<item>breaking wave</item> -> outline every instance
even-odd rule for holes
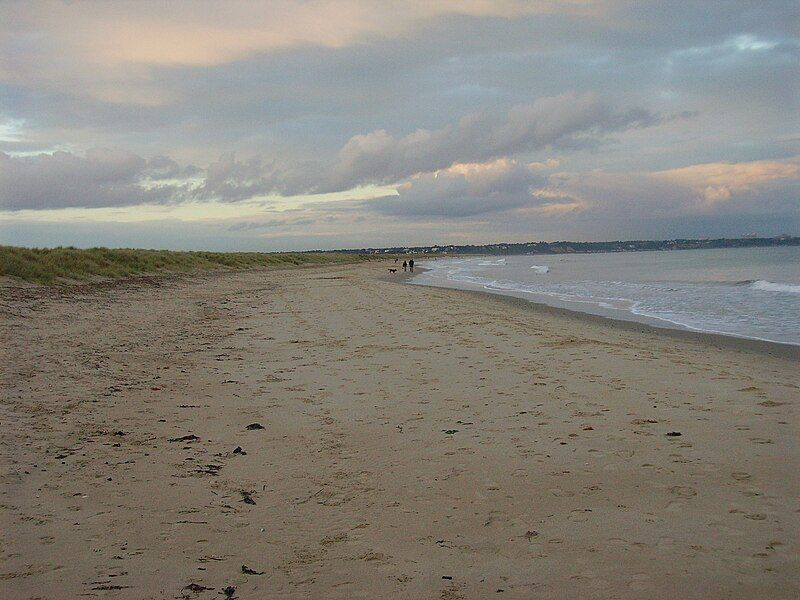
[[[796,294],[800,294],[800,285],[795,284],[777,283],[764,280],[756,280],[749,284],[752,289],[763,291],[787,293]]]
[[[484,260],[477,263],[478,266],[502,266],[506,264],[506,259],[498,259],[496,260]]]

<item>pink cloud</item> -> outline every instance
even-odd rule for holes
[[[714,205],[728,201],[734,196],[753,191],[774,182],[800,180],[800,159],[791,159],[784,161],[763,160],[743,163],[727,163],[723,162],[702,164],[652,173],[654,178],[669,182],[691,189],[700,206],[711,209]]]
[[[764,209],[767,205],[798,208],[798,196],[800,192],[800,156],[782,160],[768,160],[734,163],[723,162],[707,163],[649,173],[592,171],[581,173],[558,173],[550,176],[549,185],[538,192],[570,199],[588,209],[610,212],[621,215],[639,213],[651,216],[666,216],[700,214],[712,214],[728,210],[753,211]]]
[[[357,0],[312,0],[301,2],[278,0],[259,2],[232,0],[221,2],[206,0],[177,1],[95,2],[77,0],[73,2],[9,2],[0,6],[0,81],[26,85],[34,84],[60,90],[81,87],[86,94],[108,102],[156,105],[172,100],[154,85],[150,77],[150,67],[179,66],[215,66],[261,54],[302,46],[339,48],[374,39],[396,38],[431,20],[450,15],[509,18],[529,14],[563,13],[587,15],[599,12],[598,3],[582,0],[564,3],[553,0],[484,0],[395,3]]]

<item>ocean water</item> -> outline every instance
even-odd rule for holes
[[[418,264],[429,270],[415,277],[412,282],[417,284],[480,290],[519,297],[554,306],[620,319],[636,321],[661,326],[800,345],[800,247],[776,247],[772,248],[753,248],[588,254],[453,258],[422,261]]]

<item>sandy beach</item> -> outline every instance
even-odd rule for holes
[[[167,277],[61,288],[0,287],[1,347],[0,598],[117,598],[797,598],[800,594],[800,419],[800,353],[797,348],[659,331],[467,292],[408,285],[376,264]]]

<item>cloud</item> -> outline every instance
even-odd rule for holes
[[[152,158],[146,161],[146,168],[144,172],[149,179],[153,181],[170,180],[178,180],[196,176],[200,174],[203,170],[193,165],[188,165],[182,166],[170,157],[160,155]]]
[[[510,18],[523,15],[559,13],[580,15],[599,12],[598,4],[580,0],[565,4],[550,0],[478,0],[405,3],[401,10],[392,2],[361,0],[312,0],[301,2],[282,0],[255,3],[242,0],[230,0],[222,5],[212,0],[174,1],[166,4],[156,0],[104,3],[78,0],[74,2],[6,3],[0,9],[0,37],[6,41],[0,47],[5,58],[0,66],[0,81],[28,84],[35,82],[51,89],[71,89],[78,85],[84,94],[112,103],[128,103],[151,106],[175,100],[150,82],[153,69],[178,66],[213,67],[257,55],[306,46],[338,48],[371,41],[396,38],[432,20],[454,16]]]
[[[383,129],[351,137],[338,152],[332,166],[309,161],[286,164],[254,158],[238,161],[233,153],[226,154],[208,167],[207,178],[199,193],[201,197],[233,201],[261,194],[275,193],[285,195],[342,192],[358,186],[397,184],[412,176],[446,169],[455,164],[477,163],[552,146],[577,146],[597,144],[610,132],[653,125],[661,121],[660,117],[640,108],[619,111],[592,95],[565,94],[540,99],[533,103],[514,107],[504,114],[481,113],[465,116],[454,124],[433,130],[419,129],[398,139]]]
[[[433,130],[419,129],[399,139],[382,130],[352,137],[338,153],[338,159],[328,179],[321,187],[321,191],[335,191],[366,183],[386,184],[396,182],[414,174],[446,168],[456,163],[478,162],[556,145],[577,146],[595,143],[609,132],[654,125],[660,118],[646,110],[637,108],[618,112],[593,95],[568,94],[543,98],[530,104],[517,106],[501,117],[489,114],[476,114],[461,118],[456,124]]]
[[[205,199],[222,199],[228,201],[233,201],[246,199],[266,193],[276,186],[275,169],[274,163],[264,161],[256,156],[247,160],[237,161],[235,153],[226,153],[207,167],[204,182],[198,190],[198,197]]]
[[[663,231],[701,232],[700,222],[717,231],[739,231],[731,223],[788,223],[797,229],[796,160],[800,147],[786,116],[797,112],[800,50],[793,1],[688,3],[684,0],[583,2],[478,0],[392,3],[381,0],[229,1],[222,8],[216,1],[0,2],[0,153],[0,205],[7,210],[107,207],[111,209],[3,214],[5,219],[123,218],[130,222],[169,215],[196,223],[216,220],[227,239],[291,235],[312,240],[323,232],[360,243],[368,231],[378,243],[387,236],[460,235],[463,240],[535,235],[542,223],[592,237],[627,230],[632,235],[659,235],[659,223],[670,223]],[[299,205],[313,224],[283,213]],[[562,164],[532,166],[548,157]],[[401,225],[413,218],[413,233]],[[126,149],[97,151],[96,146]]]
[[[800,158],[781,161],[754,161],[746,163],[709,163],[650,173],[636,172],[551,172],[559,164],[554,161],[524,164],[508,157],[484,163],[460,164],[435,172],[416,175],[396,188],[399,194],[346,205],[347,210],[357,209],[389,216],[451,220],[506,213],[542,221],[556,219],[565,222],[588,214],[598,224],[630,219],[694,218],[703,215],[725,216],[764,213],[800,215]]]
[[[543,192],[580,205],[605,219],[638,218],[691,217],[701,215],[724,215],[767,213],[790,215],[800,213],[800,157],[781,160],[767,160],[736,163],[721,162],[700,164],[649,173],[635,172],[612,173],[600,171],[553,174]]]
[[[663,180],[691,190],[698,207],[711,209],[736,197],[753,193],[786,182],[800,183],[800,159],[791,159],[783,161],[762,160],[745,163],[712,163],[696,165],[653,173],[652,178],[659,180]],[[800,209],[800,199],[796,196],[787,200],[798,202]]]
[[[334,193],[366,185],[393,185],[419,173],[430,173],[458,164],[485,162],[496,158],[538,150],[551,146],[563,148],[598,145],[609,133],[653,125],[662,121],[662,117],[640,108],[618,111],[592,94],[569,94],[541,99],[500,113],[478,113],[465,116],[455,123],[436,129],[419,129],[399,138],[382,129],[351,137],[336,153],[333,161],[324,159],[288,162],[254,157],[239,160],[234,153],[226,153],[209,165],[205,182],[198,192],[201,198],[234,201],[262,194],[288,195]]]
[[[384,129],[398,139],[416,128],[434,131],[453,122],[453,115],[506,112],[510,107],[570,91],[596,94],[615,106],[636,105],[658,112],[701,111],[690,141],[679,121],[659,132],[677,131],[681,139],[641,138],[633,149],[617,147],[622,158],[638,162],[633,168],[654,169],[680,161],[739,160],[776,156],[772,133],[785,133],[786,116],[797,104],[798,45],[791,27],[793,5],[778,1],[757,7],[741,0],[692,7],[681,1],[625,2],[614,0],[592,5],[569,3],[430,3],[432,7],[378,2],[354,3],[354,10],[375,13],[374,19],[357,17],[346,24],[364,32],[335,46],[323,45],[343,31],[325,11],[336,11],[336,3],[226,3],[226,11],[195,3],[0,3],[0,114],[24,120],[26,140],[45,150],[117,145],[144,156],[158,153],[204,165],[226,152],[236,151],[240,157],[259,153],[270,160],[326,160],[354,134]],[[205,33],[230,30],[233,45],[275,29],[279,35],[296,30],[301,33],[288,45],[229,52],[226,39]],[[198,44],[209,46],[216,60],[187,60],[180,55]],[[325,14],[324,36],[302,21],[306,6],[311,19]],[[651,155],[638,149],[659,147],[663,154],[643,164]],[[156,44],[145,40],[162,28],[166,32]],[[593,157],[601,168],[616,155]],[[4,146],[9,154],[31,146]],[[714,138],[715,154],[710,153],[707,139]]]
[[[85,207],[127,206],[148,203],[168,203],[182,200],[187,185],[163,183],[164,180],[186,176],[195,172],[192,167],[182,168],[166,157],[157,157],[149,161],[133,153],[117,149],[91,149],[82,157],[63,151],[16,158],[0,152],[0,209],[9,210]]]
[[[800,222],[800,157],[783,160],[701,164],[653,172],[553,172],[562,166],[552,160],[526,163],[509,157],[478,163],[459,163],[438,171],[414,175],[398,186],[398,195],[370,200],[298,201],[294,208],[249,205],[250,216],[207,218],[192,223],[167,219],[145,223],[118,224],[98,222],[87,212],[59,222],[7,215],[0,229],[5,243],[44,245],[55,243],[90,245],[94,244],[185,248],[264,249],[353,247],[439,243],[485,243],[503,240],[560,239],[618,239],[740,235],[755,231],[763,234],[794,233]],[[150,162],[123,152],[93,152],[88,158],[58,156],[56,162],[82,160],[93,165],[82,178],[87,192],[112,186],[119,191],[126,190],[135,198],[141,191],[128,188],[148,171]]]
[[[531,193],[532,187],[543,185],[547,180],[539,172],[539,165],[525,165],[507,158],[484,163],[457,164],[435,172],[416,175],[398,187],[398,195],[385,197],[361,203],[360,206],[383,214],[413,217],[433,217],[456,218],[498,212],[530,204],[536,200]]]

